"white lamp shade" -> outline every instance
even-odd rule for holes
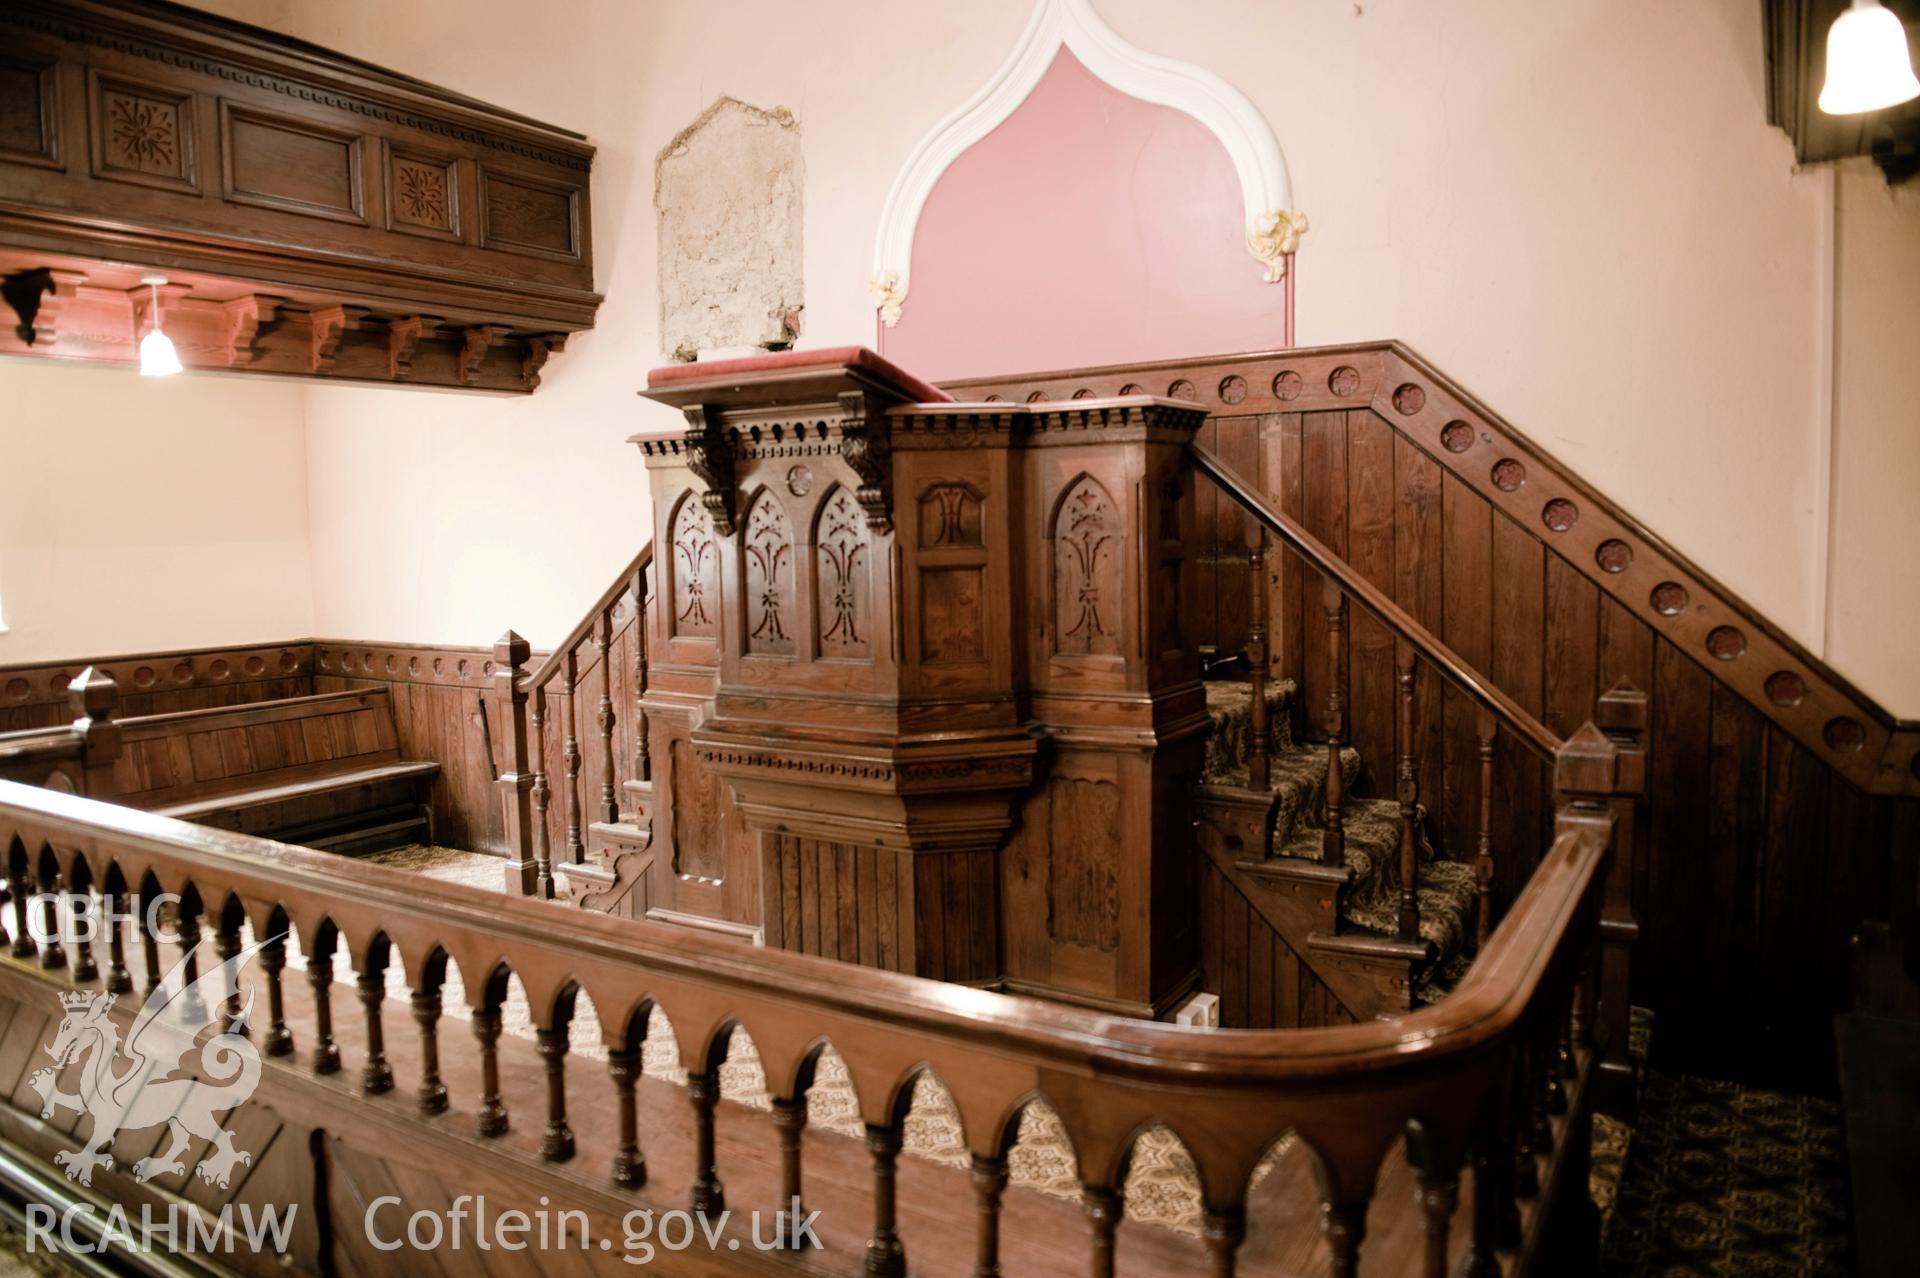
[[[1875,0],[1856,0],[1852,7],[1835,20],[1828,35],[1826,80],[1817,104],[1824,113],[1840,115],[1861,113],[1893,106],[1920,97],[1920,80],[1915,77],[1906,35],[1900,19]]]
[[[143,338],[140,344],[140,375],[145,376],[163,376],[177,374],[184,370],[173,343],[157,326]]]

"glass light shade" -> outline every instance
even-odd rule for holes
[[[177,374],[184,370],[172,341],[156,326],[140,342],[140,375],[145,376],[163,376]]]
[[[1828,36],[1826,80],[1818,101],[1820,110],[1831,115],[1857,114],[1897,105],[1920,96],[1920,82],[1915,76],[1905,31],[1899,18],[1876,0],[1854,0],[1854,5],[1835,19]]]

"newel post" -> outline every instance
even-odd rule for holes
[[[531,646],[511,629],[494,645],[494,682],[499,721],[505,726],[507,766],[500,771],[496,784],[502,797],[508,857],[505,873],[507,891],[526,896],[551,896],[551,881],[547,879],[544,893],[534,854],[532,793],[535,779],[529,765],[527,705],[528,695],[522,683]]]
[[[122,749],[121,728],[112,720],[119,701],[117,684],[111,676],[89,665],[69,683],[68,698],[74,717],[72,727],[82,746],[81,776],[77,777],[81,794],[94,795],[111,793],[111,787],[104,783]]]
[[[1615,1116],[1630,1118],[1637,1099],[1629,1043],[1631,954],[1640,932],[1633,913],[1632,888],[1636,863],[1640,855],[1640,811],[1644,804],[1646,773],[1645,743],[1649,722],[1648,695],[1622,681],[1600,697],[1595,723],[1619,751],[1618,771],[1622,788],[1613,799],[1616,827],[1616,852],[1608,875],[1599,924],[1601,944],[1597,981],[1598,1009],[1593,1028],[1599,1054],[1596,1094],[1598,1107]]]

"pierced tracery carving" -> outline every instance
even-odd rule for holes
[[[687,405],[683,411],[688,427],[684,440],[688,468],[707,488],[701,499],[719,536],[731,537],[735,530],[735,499],[736,471],[730,432],[724,429],[719,412],[704,405]]]
[[[784,656],[794,654],[793,627],[794,622],[793,539],[791,523],[779,501],[769,492],[763,491],[748,512],[743,550],[745,559],[746,653]]]
[[[824,657],[863,657],[871,655],[869,565],[871,545],[863,514],[847,489],[836,486],[823,504],[816,524],[815,543],[816,622],[819,653]]]
[[[690,492],[682,498],[672,523],[673,575],[673,632],[680,636],[712,638],[718,636],[720,596],[718,581],[718,555],[710,518],[701,502]]]
[[[1052,537],[1055,545],[1054,608],[1058,650],[1065,654],[1117,655],[1120,651],[1118,625],[1121,603],[1121,525],[1110,494],[1092,476],[1082,476],[1070,487],[1056,514]]]

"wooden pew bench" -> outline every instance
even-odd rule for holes
[[[389,691],[379,687],[121,720],[123,747],[104,788],[91,796],[210,826],[338,852],[363,852],[432,839],[428,799],[439,769],[436,763],[406,760],[400,756]]]

